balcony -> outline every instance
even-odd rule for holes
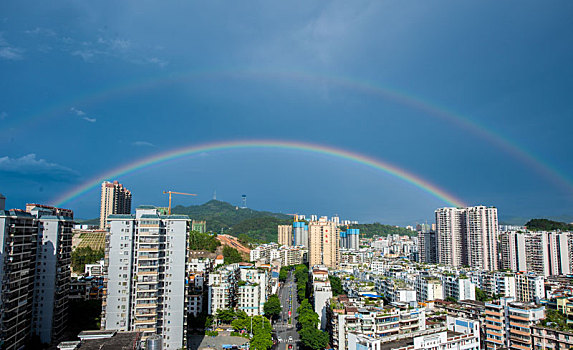
[[[137,303],[135,306],[136,310],[138,308],[155,308],[157,307],[157,303]]]

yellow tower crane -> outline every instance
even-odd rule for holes
[[[163,191],[164,194],[169,194],[169,202],[168,211],[168,215],[171,215],[171,208],[172,198],[172,194],[186,195],[191,196],[196,196],[196,194],[185,193],[172,191]]]

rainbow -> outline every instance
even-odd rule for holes
[[[458,127],[494,146],[526,166],[527,171],[534,171],[543,176],[555,184],[564,188],[573,194],[573,182],[556,168],[545,162],[506,136],[495,132],[492,128],[479,124],[468,117],[449,110],[445,107],[391,87],[382,86],[378,83],[354,78],[330,76],[298,71],[229,70],[223,69],[201,70],[190,72],[182,72],[126,82],[100,90],[93,91],[76,96],[67,101],[58,103],[30,116],[19,119],[18,124],[27,123],[34,124],[70,114],[70,107],[78,106],[84,109],[87,105],[95,104],[114,99],[139,91],[167,86],[172,84],[202,79],[259,79],[267,81],[290,81],[333,85],[378,97],[421,111],[428,115]],[[16,125],[3,130],[13,133]],[[21,130],[27,129],[21,126]]]
[[[207,152],[234,149],[283,149],[309,152],[331,156],[341,159],[347,160],[379,170],[403,180],[423,190],[451,206],[461,207],[465,206],[463,202],[450,194],[427,181],[415,175],[386,162],[360,154],[328,146],[298,142],[270,140],[240,140],[236,141],[221,142],[190,146],[172,150],[139,160],[107,172],[92,179],[82,184],[53,201],[54,206],[60,207],[72,200],[101,185],[101,182],[119,177],[153,165],[180,158]]]

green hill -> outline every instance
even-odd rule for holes
[[[569,224],[564,222],[553,221],[548,219],[530,219],[525,225],[528,230],[535,231],[558,231],[556,230],[565,231],[573,231],[573,224]]]
[[[244,233],[253,238],[267,240],[272,240],[276,241],[277,231],[276,225],[290,222],[293,219],[288,215],[263,211],[259,211],[248,208],[239,208],[226,202],[216,200],[212,200],[201,205],[183,206],[178,205],[172,209],[172,213],[188,215],[193,220],[207,220],[207,231],[228,233],[237,236]],[[263,239],[265,237],[274,239]]]

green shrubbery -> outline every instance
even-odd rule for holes
[[[105,254],[103,249],[101,250],[95,250],[88,246],[87,247],[77,248],[71,252],[71,266],[73,270],[77,273],[83,273],[85,268],[85,264],[91,264],[95,263],[104,258]]]

